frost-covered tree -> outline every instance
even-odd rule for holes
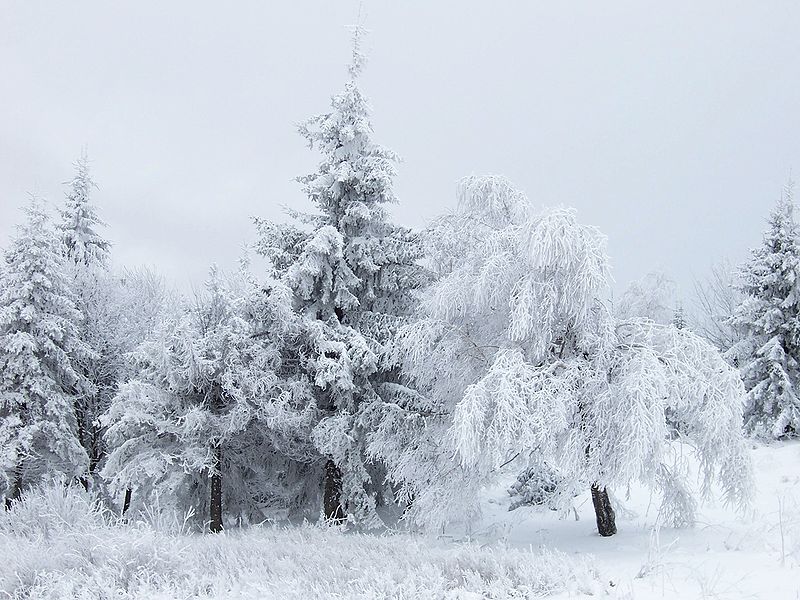
[[[665,515],[680,524],[692,521],[693,498],[686,489],[685,461],[668,439],[667,409],[684,424],[680,431],[699,457],[705,489],[717,478],[731,501],[746,501],[750,483],[750,466],[741,432],[742,385],[737,372],[703,339],[687,331],[641,319],[617,321],[608,310],[609,267],[604,238],[595,228],[578,224],[573,210],[558,208],[535,213],[524,195],[500,177],[469,177],[461,183],[458,210],[436,222],[429,232],[430,259],[440,278],[423,295],[420,320],[403,327],[403,364],[420,393],[395,404],[387,413],[370,449],[390,464],[390,475],[414,499],[411,514],[423,522],[435,523],[472,513],[476,487],[489,481],[501,466],[519,454],[558,473],[550,498],[571,499],[576,485],[591,488],[599,532],[607,536],[617,531],[607,489],[637,480],[663,491]]]
[[[800,331],[800,246],[792,196],[793,186],[790,181],[769,218],[769,225],[761,246],[753,250],[751,259],[741,268],[739,290],[744,296],[744,300],[737,308],[731,320],[732,325],[743,332],[742,339],[728,352],[739,364],[747,391],[747,404],[745,410],[746,429],[756,435],[778,438],[797,436],[800,432]]]
[[[91,202],[91,192],[96,186],[90,175],[88,158],[85,151],[75,164],[76,172],[69,186],[64,204],[60,211],[61,220],[57,227],[61,238],[61,250],[65,258],[65,273],[75,297],[77,307],[83,315],[79,331],[80,338],[94,351],[91,359],[75,358],[75,366],[92,384],[90,390],[77,399],[76,409],[79,438],[90,459],[89,474],[95,475],[103,455],[102,441],[96,420],[105,409],[119,382],[119,369],[123,350],[117,342],[124,329],[116,316],[118,300],[118,279],[109,269],[111,244],[97,230],[105,225],[98,216],[97,209]]]
[[[281,486],[281,478],[290,458],[303,465],[314,452],[307,440],[314,413],[307,401],[309,385],[282,376],[282,344],[294,336],[295,318],[291,311],[289,293],[276,285],[268,296],[246,284],[226,284],[213,269],[206,293],[182,313],[166,320],[136,353],[140,373],[122,386],[102,420],[110,453],[102,472],[116,496],[131,491],[139,506],[155,501],[182,510],[192,509],[199,518],[209,520],[211,532],[223,529],[223,512],[236,517],[264,519],[259,507],[272,501]]]
[[[652,271],[639,279],[630,283],[615,308],[615,314],[619,319],[645,318],[661,324],[667,324],[672,323],[678,306],[677,291],[677,285],[671,278],[661,271]]]
[[[149,268],[125,269],[121,275],[105,269],[77,279],[79,283],[93,283],[79,288],[78,304],[89,321],[81,330],[81,335],[96,352],[95,359],[77,362],[82,371],[94,385],[95,393],[83,398],[78,414],[84,433],[81,439],[89,454],[91,480],[94,485],[104,486],[103,478],[99,476],[107,451],[99,417],[108,410],[121,385],[138,374],[133,354],[163,320],[175,311],[175,302],[166,287],[162,278]]]
[[[742,340],[741,327],[736,326],[731,322],[731,318],[739,305],[743,302],[744,296],[737,288],[736,269],[726,260],[713,265],[707,280],[695,282],[695,309],[690,319],[692,329],[710,341],[725,354]],[[725,355],[732,360],[735,358]]]
[[[6,504],[19,497],[22,490],[49,478],[59,476],[68,480],[84,476],[88,467],[88,456],[79,441],[75,408],[78,399],[93,392],[91,384],[75,366],[75,360],[91,360],[95,354],[80,339],[79,330],[82,319],[64,273],[65,266],[57,240],[41,201],[34,199],[26,210],[26,219],[5,254],[5,266],[0,284],[0,444],[0,472]]]
[[[413,304],[412,294],[423,279],[422,270],[416,263],[421,254],[417,237],[409,230],[392,224],[386,208],[396,201],[393,188],[397,159],[396,155],[373,141],[370,108],[357,83],[364,61],[359,45],[361,30],[357,28],[349,80],[343,91],[333,97],[331,111],[311,118],[300,126],[300,134],[324,156],[316,170],[298,180],[319,213],[311,215],[292,213],[299,226],[257,222],[260,232],[258,251],[269,259],[277,277],[293,289],[295,309],[308,320],[307,328],[316,331],[312,360],[304,361],[304,368],[315,383],[319,420],[311,437],[324,462],[323,503],[326,517],[340,519],[347,515],[360,522],[374,520],[376,503],[381,497],[384,477],[380,466],[366,456],[365,441],[379,413],[372,408],[400,385],[396,366],[385,359],[396,328]]]
[[[84,152],[75,164],[76,172],[69,184],[69,189],[64,206],[61,210],[61,220],[58,227],[65,253],[72,262],[89,266],[106,264],[109,259],[111,244],[98,233],[98,227],[105,225],[98,216],[96,207],[91,203],[91,193],[96,186],[90,175],[88,155]]]

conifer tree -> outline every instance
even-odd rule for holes
[[[60,211],[61,221],[57,226],[60,235],[62,252],[65,258],[66,273],[75,296],[77,307],[83,315],[79,336],[93,349],[95,356],[89,361],[76,359],[76,366],[93,385],[91,393],[78,398],[77,409],[79,439],[90,457],[90,475],[95,475],[104,454],[103,446],[97,419],[107,407],[117,387],[122,365],[123,350],[118,342],[122,341],[117,311],[120,298],[119,280],[109,269],[111,244],[100,235],[98,228],[106,225],[99,218],[97,209],[91,202],[91,193],[96,187],[89,170],[89,160],[85,150],[75,164],[75,176],[71,179],[64,204]]]
[[[64,248],[64,253],[72,262],[89,266],[106,265],[109,259],[111,244],[98,233],[97,227],[105,225],[98,216],[96,207],[91,203],[91,193],[96,186],[89,173],[89,160],[85,150],[75,164],[76,172],[69,184],[70,188],[65,201],[64,207],[60,210],[61,218],[58,228]]]
[[[79,331],[82,316],[75,303],[64,274],[64,261],[59,251],[58,242],[41,202],[34,199],[26,210],[27,218],[5,254],[5,264],[0,292],[0,440],[0,474],[3,479],[3,492],[8,505],[26,488],[55,475],[70,479],[84,476],[88,467],[88,456],[79,441],[75,406],[79,398],[93,393],[92,386],[75,366],[74,360],[90,360],[94,358],[92,350],[80,340]]]
[[[748,431],[758,436],[793,437],[800,434],[800,345],[800,244],[794,214],[792,181],[785,186],[782,196],[771,213],[761,247],[753,249],[751,259],[741,268],[739,290],[746,298],[737,308],[731,320],[732,324],[743,332],[742,340],[728,352],[740,366],[747,393],[747,402],[745,410],[745,426]]]
[[[139,506],[158,498],[162,507],[171,506],[182,511],[192,509],[201,521],[208,520],[212,532],[222,531],[225,513],[261,521],[266,517],[259,508],[274,501],[291,459],[302,464],[313,452],[308,439],[312,418],[303,384],[278,374],[282,367],[282,344],[295,336],[294,317],[286,308],[286,296],[277,291],[264,301],[262,292],[227,284],[213,268],[205,292],[192,306],[164,322],[136,352],[138,373],[121,387],[107,412],[101,417],[110,453],[102,471],[115,495],[125,494],[128,503],[131,489]]]
[[[393,186],[396,171],[397,155],[374,142],[369,106],[357,83],[365,62],[359,45],[363,30],[355,28],[353,58],[344,90],[332,98],[330,112],[312,117],[298,128],[311,147],[319,150],[324,157],[315,172],[297,179],[319,213],[313,215],[293,214],[306,228],[256,221],[261,233],[258,251],[270,259],[276,274],[293,289],[295,307],[318,333],[312,353],[317,357],[304,365],[315,384],[319,420],[312,437],[320,453],[324,512],[327,518],[342,519],[347,515],[359,521],[374,519],[376,502],[381,500],[383,475],[381,468],[366,456],[365,442],[380,411],[373,410],[394,390],[399,376],[396,367],[385,358],[396,328],[413,305],[413,293],[425,276],[416,262],[421,253],[416,234],[390,222],[387,207],[396,201]]]

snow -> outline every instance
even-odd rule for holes
[[[208,599],[335,598],[559,598],[604,597],[628,600],[794,598],[800,593],[800,441],[752,448],[759,490],[751,513],[744,518],[716,497],[701,507],[699,524],[693,530],[658,527],[657,503],[643,487],[632,487],[629,497],[616,498],[619,534],[605,539],[597,535],[588,493],[574,499],[579,521],[571,513],[560,519],[555,511],[522,507],[509,513],[506,486],[514,480],[511,469],[503,482],[481,494],[482,518],[472,524],[470,534],[452,529],[439,536],[392,532],[354,533],[327,526],[255,526],[214,535],[189,534],[180,518],[171,521],[162,514],[131,524],[109,522],[109,514],[90,509],[87,499],[73,489],[56,487],[31,493],[9,513],[0,516],[0,595],[34,598],[204,598]]]
[[[618,534],[607,539],[597,535],[589,491],[575,498],[575,507],[579,520],[572,513],[560,520],[555,512],[546,509],[523,507],[508,513],[507,508],[512,500],[505,491],[515,480],[510,473],[502,484],[485,492],[482,502],[483,518],[473,526],[472,537],[486,544],[504,545],[510,548],[544,547],[574,556],[590,555],[611,597],[641,600],[672,598],[684,600],[707,598],[741,599],[748,598],[796,598],[800,591],[798,572],[800,560],[800,442],[770,446],[754,446],[752,452],[756,473],[756,494],[751,511],[744,516],[733,508],[725,506],[718,491],[700,507],[695,528],[679,529],[658,525],[658,501],[642,486],[631,487],[629,499],[626,491],[619,491],[616,500]],[[575,597],[567,594],[555,597]]]
[[[79,495],[54,488],[35,494],[0,521],[0,594],[30,598],[185,598],[230,599],[464,598],[505,597],[513,589],[525,597],[540,597],[563,591],[573,594],[598,591],[601,585],[588,559],[549,551],[511,550],[500,551],[475,544],[455,544],[411,534],[382,535],[348,534],[323,526],[278,527],[264,526],[212,535],[186,534],[179,519],[171,524],[160,518],[131,525],[108,525]]]

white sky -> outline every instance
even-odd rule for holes
[[[455,181],[470,173],[504,173],[538,204],[573,204],[583,220],[606,232],[619,286],[659,266],[676,278],[688,296],[692,282],[723,256],[739,261],[759,239],[766,215],[792,168],[800,171],[800,1],[585,2],[372,0],[364,2],[370,60],[361,85],[373,103],[376,139],[404,156],[396,186],[401,202],[394,211],[398,222],[417,227],[455,203]],[[307,149],[292,125],[327,108],[329,97],[345,83],[350,41],[346,26],[356,20],[358,1],[233,2],[136,0],[58,2],[1,0],[0,21],[0,246],[5,246],[30,191],[59,203],[82,145],[87,144],[99,190],[95,195],[119,264],[153,264],[182,288],[203,280],[209,263],[232,266],[243,244],[254,237],[249,216],[281,218],[281,205],[308,207],[294,177],[313,170],[318,157]]]

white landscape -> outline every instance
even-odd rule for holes
[[[532,93],[500,64],[485,71],[498,79],[475,121],[440,64],[429,99],[449,105],[434,121],[484,136],[447,137],[419,111],[418,143],[403,146],[417,160],[446,139],[453,155],[407,166],[384,142],[383,126],[409,140],[416,134],[402,113],[417,110],[393,74],[436,67],[439,54],[461,69],[477,45],[450,21],[455,14],[480,31],[490,57],[512,45],[529,61],[530,42],[478,22],[483,10],[423,9],[376,2],[358,7],[347,56],[310,84],[306,72],[332,60],[331,3],[275,8],[254,5],[217,13],[208,6],[128,4],[53,9],[85,26],[85,35],[66,36],[40,7],[18,3],[10,21],[0,76],[17,83],[21,98],[0,126],[10,151],[0,193],[32,182],[35,192],[3,200],[2,218],[15,226],[0,243],[0,597],[40,599],[410,599],[547,598],[692,599],[800,598],[800,239],[791,166],[800,159],[795,111],[757,111],[760,136],[752,133],[754,70],[723,57],[719,87],[730,78],[745,91],[729,100],[738,107],[664,136],[705,153],[709,173],[737,179],[722,210],[704,195],[681,151],[661,172],[641,164],[680,218],[663,219],[664,204],[618,175],[613,155],[627,144],[620,137],[601,135],[604,153],[579,162],[599,190],[617,176],[622,202],[587,191],[543,194],[528,171],[571,187],[574,173],[528,163],[512,177],[466,167],[491,152],[497,130],[510,154],[563,152],[577,160],[592,131],[568,123],[590,114],[614,124],[616,116],[564,87],[550,87],[541,133],[546,140],[548,117],[569,125],[539,147],[537,132],[503,125],[503,103]],[[596,41],[573,72],[569,55],[555,55],[557,78],[594,77],[595,64],[628,65],[627,85],[654,86],[682,105],[704,110],[701,92],[654,58],[685,47],[640,9],[539,6],[497,7],[511,31],[553,22],[558,43],[598,20],[623,37]],[[770,40],[748,60],[774,62],[795,76],[771,80],[790,100],[796,92],[796,39],[782,35],[798,8],[737,8],[721,26],[702,4],[692,13],[664,11],[662,18],[708,26],[708,36],[728,44],[728,27]],[[753,139],[736,147],[769,160],[732,168],[718,148],[718,127]],[[432,51],[371,61],[371,50],[405,30]],[[22,102],[42,85],[55,88],[66,72],[75,90],[39,121],[38,101]],[[58,134],[78,128],[90,143],[74,154],[66,183],[58,166],[68,146]],[[634,113],[641,96],[629,88],[597,82],[591,94],[610,94]],[[639,54],[624,45],[641,22],[648,32],[646,75],[637,69]],[[649,145],[652,113],[619,130]],[[135,24],[153,38],[145,53],[126,54]],[[328,101],[307,102],[322,80],[341,82]],[[266,39],[259,18],[281,14],[288,24]],[[433,192],[453,164],[463,170],[446,196]],[[276,121],[292,125],[305,154],[281,139]],[[686,61],[711,70],[718,56],[701,52]],[[373,85],[395,112],[373,105],[366,92]],[[367,35],[370,10],[388,35]],[[267,69],[260,95],[247,92],[260,69]],[[449,24],[430,39],[424,27],[438,18]],[[74,53],[87,61],[76,71],[61,61]],[[245,149],[265,137],[270,157]],[[263,110],[263,120],[244,116],[252,102]],[[757,203],[741,182],[759,182]],[[295,175],[293,196],[277,183]],[[297,65],[287,68],[287,48],[297,49]],[[370,70],[383,68],[389,78],[370,79]],[[153,155],[135,142],[145,136]],[[314,105],[304,120],[296,109]],[[176,166],[191,162],[191,177]],[[233,75],[238,85],[216,85]]]

